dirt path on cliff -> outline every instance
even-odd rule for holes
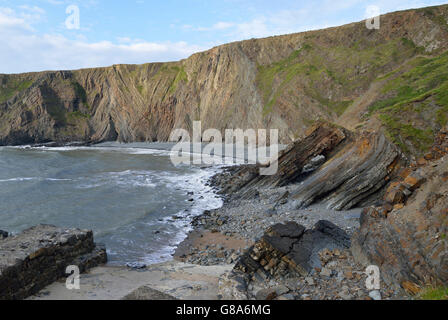
[[[125,267],[110,267],[106,266],[94,268],[89,273],[80,275],[80,290],[68,290],[65,285],[65,279],[48,286],[32,297],[28,298],[30,300],[119,300],[142,286],[148,286],[154,289],[182,300],[218,300],[218,280],[221,275],[231,270],[234,265],[200,266],[173,261],[165,263],[149,266],[145,269],[141,270],[131,270]]]

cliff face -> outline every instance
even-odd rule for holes
[[[12,75],[0,75],[0,145],[35,143],[54,141],[90,141],[97,142],[117,139],[124,142],[141,141],[166,141],[173,128],[191,129],[193,120],[202,120],[203,129],[250,128],[279,128],[282,144],[304,136],[305,131],[315,120],[322,119],[338,122],[352,129],[359,127],[374,128],[384,127],[388,134],[404,151],[419,152],[425,148],[417,137],[426,135],[428,144],[432,138],[427,126],[440,126],[445,122],[448,102],[442,91],[448,83],[448,75],[445,50],[448,46],[448,5],[394,13],[382,16],[380,31],[366,29],[364,21],[336,28],[233,43],[214,48],[178,62],[137,65],[118,65],[105,68]],[[401,112],[404,107],[408,108],[409,123],[404,123],[394,112]],[[411,76],[420,71],[423,83],[416,83]]]
[[[352,251],[357,261],[365,265],[375,264],[381,268],[382,276],[385,281],[399,285],[412,294],[416,294],[427,285],[435,286],[448,284],[448,249],[446,236],[448,231],[448,160],[446,156],[448,152],[448,127],[441,130],[437,137],[436,142],[429,153],[408,167],[401,168],[399,174],[391,183],[387,189],[382,206],[374,206],[365,208],[361,216],[361,226],[352,239]]]

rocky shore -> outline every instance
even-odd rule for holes
[[[326,209],[320,204],[307,209],[292,209],[287,202],[273,210],[270,206],[278,199],[278,193],[284,192],[284,187],[279,190],[272,190],[272,196],[265,191],[260,199],[233,201],[227,202],[222,208],[206,213],[193,221],[195,229],[178,249],[175,258],[180,261],[205,266],[228,264],[235,264],[234,269],[220,278],[219,292],[221,299],[251,299],[264,300],[268,299],[291,300],[382,299],[407,299],[404,293],[384,285],[380,291],[368,290],[365,283],[367,276],[363,266],[355,262],[350,250],[350,237],[359,227],[360,209],[338,212]],[[312,261],[311,265],[301,272],[296,272],[300,267],[294,260],[284,259],[292,243],[283,243],[286,236],[294,239],[295,231],[310,234],[319,234],[324,225],[334,228],[336,239],[324,235],[321,240],[311,241],[314,236],[310,235],[304,242],[309,244],[298,251],[296,257],[298,262],[305,255],[304,265]],[[269,237],[270,228],[285,228],[287,232],[276,238]],[[286,260],[293,267],[271,274],[271,270],[282,269],[281,262]],[[226,239],[216,244],[210,243],[209,237]],[[229,243],[238,244],[230,248]],[[253,260],[255,250],[258,256]],[[313,252],[312,257],[305,252]]]
[[[409,161],[380,134],[365,133],[355,138],[351,133],[342,128],[322,123],[312,129],[306,138],[289,147],[279,159],[279,174],[265,177],[257,175],[258,166],[229,167],[209,181],[226,199],[222,208],[207,212],[193,221],[194,230],[175,255],[177,260],[206,266],[235,263],[235,268],[220,279],[219,293],[223,299],[279,299],[283,300],[336,299],[410,299],[427,286],[446,285],[448,279],[446,235],[447,194],[442,187],[448,173],[446,154],[448,150],[447,129],[441,130],[432,151],[421,159]],[[366,268],[371,264],[381,269],[381,285],[378,291],[366,286]],[[226,239],[218,244],[210,244],[207,237]],[[227,243],[240,244],[230,248]]]

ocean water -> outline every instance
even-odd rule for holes
[[[218,208],[222,205],[222,201],[205,182],[220,169],[215,167],[203,168],[191,165],[174,166],[169,159],[170,144],[141,144],[121,145],[114,142],[90,147],[35,148],[27,147],[0,147],[0,229],[15,233],[37,224],[51,224],[62,227],[73,227],[94,230],[95,241],[106,245],[110,264],[115,265],[137,262],[150,264],[169,260],[176,247],[186,236],[191,229],[190,222],[193,217],[208,209]]]

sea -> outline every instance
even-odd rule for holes
[[[192,228],[190,223],[194,217],[208,210],[222,207],[223,201],[207,183],[208,179],[222,169],[218,166],[208,166],[189,164],[173,164],[170,158],[172,144],[159,143],[136,143],[132,144],[105,143],[87,147],[34,147],[30,146],[10,147],[0,147],[0,229],[15,234],[38,224],[49,224],[67,228],[77,228],[93,230],[95,241],[106,245],[110,265],[142,264],[154,264],[170,260],[178,244],[184,240]]]

